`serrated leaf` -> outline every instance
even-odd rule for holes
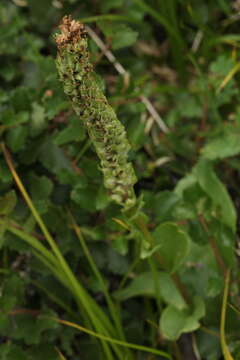
[[[202,158],[195,167],[194,172],[201,187],[212,200],[217,207],[220,211],[220,215],[223,223],[231,228],[234,233],[236,229],[236,219],[237,217],[235,208],[229,195],[225,187],[216,175],[210,162]]]
[[[168,222],[160,225],[156,228],[153,234],[155,241],[153,247],[156,249],[152,252],[158,252],[163,260],[163,263],[166,270],[170,272],[175,272],[184,262],[188,254],[190,249],[191,241],[189,237],[180,227],[173,223]]]
[[[148,296],[152,297],[156,296],[155,283],[151,272],[145,272],[135,277],[130,284],[125,288],[114,293],[114,297],[118,300],[122,301],[133,297],[140,296]],[[182,309],[186,307],[186,304],[183,298],[170,276],[170,275],[165,272],[158,272],[157,275],[160,294],[159,294],[165,303],[174,305],[178,309]]]

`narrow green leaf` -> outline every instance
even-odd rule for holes
[[[225,360],[234,360],[229,350],[226,340],[225,326],[226,320],[227,301],[229,294],[229,290],[230,276],[231,274],[229,269],[228,269],[225,276],[225,283],[223,296],[221,314],[220,333],[220,338],[221,346],[224,357]]]
[[[92,336],[96,337],[105,341],[105,342],[109,342],[113,344],[117,344],[126,348],[131,348],[136,350],[143,351],[154,354],[159,355],[166,358],[171,359],[171,356],[165,352],[157,349],[131,343],[130,343],[116,339],[100,334],[88,329],[81,326],[75,323],[68,321],[57,319],[56,320],[56,321],[67,326],[69,326],[77,329]]]

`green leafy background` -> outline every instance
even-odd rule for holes
[[[16,170],[36,209],[79,282],[109,318],[111,312],[104,296],[104,288],[109,293],[123,325],[126,341],[156,349],[161,349],[173,359],[188,359],[217,360],[223,359],[220,341],[220,317],[224,285],[224,270],[231,269],[231,285],[226,317],[226,337],[229,348],[235,359],[240,358],[239,319],[239,291],[238,230],[240,150],[239,61],[239,1],[162,0],[53,0],[0,0],[0,127],[1,141],[9,151]],[[27,234],[49,248],[41,231],[12,177],[2,151],[0,167],[0,360],[23,360],[61,359],[60,354],[68,359],[106,359],[101,343],[93,337],[56,322],[57,317],[91,328],[68,287],[46,265],[30,242],[24,241],[20,234]],[[75,115],[59,81],[55,65],[56,49],[53,36],[61,19],[66,13],[85,23],[97,34],[127,72],[123,77],[109,61],[93,39],[88,40],[92,61],[99,76],[99,81],[110,103],[125,126],[132,147],[129,158],[133,163],[138,179],[135,189],[143,204],[153,238],[151,248],[145,246],[142,235],[129,229],[126,219],[118,206],[111,202],[104,187],[98,160],[79,118]],[[80,229],[89,253],[101,276],[96,275],[77,236],[71,216]],[[142,101],[143,97],[148,98],[166,125],[164,130],[152,116]],[[163,357],[134,349],[129,359],[159,359]],[[158,258],[162,260],[154,268],[150,264]],[[123,346],[123,352],[117,358],[128,359]]]

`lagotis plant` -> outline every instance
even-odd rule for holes
[[[96,76],[89,58],[87,34],[82,24],[65,15],[60,26],[61,33],[56,36],[56,41],[58,48],[58,53],[56,62],[60,78],[64,86],[64,91],[69,97],[75,111],[80,118],[87,130],[91,140],[101,161],[101,167],[103,174],[105,187],[109,190],[111,198],[123,207],[124,210],[128,210],[135,205],[136,199],[133,187],[136,181],[134,170],[130,162],[128,162],[128,153],[130,149],[130,145],[127,139],[125,129],[118,119],[114,111],[108,102],[96,80]]]

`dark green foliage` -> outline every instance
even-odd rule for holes
[[[162,0],[53,0],[0,0],[0,136],[11,156],[14,166],[36,209],[79,283],[86,293],[87,303],[83,304],[59,263],[54,263],[56,258],[12,176],[2,151],[0,161],[0,360],[61,360],[58,350],[69,360],[159,359],[163,357],[105,342],[108,347],[94,337],[56,322],[56,318],[64,319],[117,339],[163,351],[174,359],[189,359],[189,350],[203,360],[222,360],[223,354],[219,338],[220,318],[226,269],[231,268],[231,279],[226,318],[226,341],[234,359],[239,359],[239,292],[238,229],[240,165],[239,42],[238,1]],[[103,100],[95,104],[105,127],[104,109],[107,98],[110,105],[107,109],[124,139],[120,144],[118,155],[129,167],[122,183],[130,186],[128,195],[135,202],[132,190],[135,179],[130,163],[134,168],[138,181],[135,185],[138,206],[142,208],[151,238],[137,227],[131,227],[131,219],[110,198],[101,170],[106,164],[100,164],[96,152],[96,133],[90,141],[87,133],[91,131],[90,101],[82,98],[82,108],[86,114],[80,119],[74,112],[62,89],[55,64],[57,50],[54,39],[59,22],[66,13],[90,26],[117,58],[112,65],[93,39],[88,40],[90,62],[98,75],[89,72],[84,81],[94,83],[91,96]],[[149,98],[169,130],[164,133],[141,101],[143,96]],[[117,61],[128,71],[124,76],[115,71]],[[104,155],[97,148],[98,155],[104,162]],[[117,200],[122,205],[122,192]],[[68,61],[74,55],[66,53]],[[116,191],[115,183],[110,192]]]

